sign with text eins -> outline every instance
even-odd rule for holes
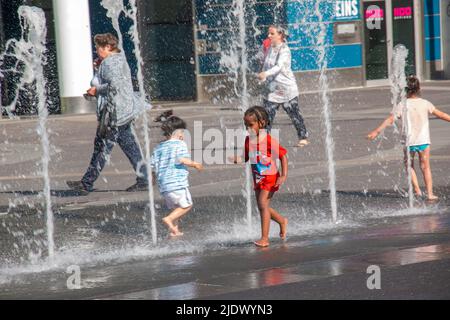
[[[356,20],[360,19],[360,5],[358,0],[336,0],[335,3],[334,11],[335,20]]]

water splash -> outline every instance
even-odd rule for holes
[[[322,114],[325,125],[325,133],[326,151],[328,167],[329,185],[332,216],[333,222],[337,222],[337,205],[336,182],[334,152],[334,142],[332,133],[331,118],[331,105],[328,94],[329,88],[328,79],[326,73],[328,66],[325,38],[326,40],[326,25],[323,18],[322,7],[321,5],[323,1],[317,1],[315,4],[315,14],[318,19],[318,25],[319,31],[317,41],[318,62],[320,69],[319,83],[321,91],[322,107],[323,107]]]
[[[7,74],[11,73],[19,77],[18,83],[14,90],[14,97],[10,105],[3,107],[12,118],[21,92],[35,87],[39,119],[39,124],[37,130],[41,141],[42,155],[41,159],[42,163],[42,175],[44,182],[44,187],[42,193],[45,203],[46,223],[48,254],[50,262],[53,260],[55,248],[53,235],[54,233],[54,225],[51,198],[49,171],[50,154],[49,147],[49,137],[47,127],[48,112],[47,105],[46,82],[43,68],[47,63],[46,54],[47,50],[46,45],[46,38],[47,32],[45,15],[43,10],[37,7],[23,6],[19,6],[18,13],[20,19],[21,33],[21,37],[19,40],[13,39],[8,40],[6,44],[6,48],[0,59],[1,62],[5,62],[5,58],[14,61],[13,66],[6,69],[0,69],[3,73]]]
[[[285,1],[283,0],[276,0],[276,2],[274,8],[274,23],[275,25],[283,21],[282,9],[284,8]]]
[[[128,32],[134,44],[134,52],[137,63],[137,76],[139,88],[139,94],[137,98],[139,107],[139,114],[142,115],[145,153],[145,163],[148,175],[148,193],[149,197],[150,225],[153,243],[156,244],[157,240],[156,219],[156,215],[154,201],[154,195],[150,162],[150,147],[149,124],[147,112],[151,107],[146,108],[144,83],[142,67],[143,65],[143,61],[140,50],[140,42],[137,24],[137,8],[135,0],[129,0],[129,6],[125,6],[123,0],[102,0],[101,4],[107,11],[107,16],[111,19],[113,27],[117,32],[120,45],[120,48],[123,48],[123,36],[119,24],[119,17],[123,14],[128,18],[132,20],[133,24]]]
[[[408,54],[408,50],[403,44],[399,44],[394,47],[393,51],[392,62],[391,60],[392,71],[390,78],[391,91],[392,95],[391,101],[394,109],[398,105],[403,106],[402,111],[402,139],[407,149],[409,149],[409,128],[410,124],[407,109],[407,102],[405,89],[407,85],[406,80],[405,70]],[[409,207],[413,209],[414,203],[414,199],[412,181],[412,176],[411,157],[409,152],[406,152],[407,156],[407,175],[408,191]]]
[[[231,28],[231,32],[235,32],[235,36],[230,37],[228,48],[220,52],[221,56],[220,61],[221,70],[228,74],[228,80],[232,83],[235,94],[240,100],[239,106],[243,114],[249,107],[248,77],[249,67],[249,63],[248,50],[246,40],[247,28],[245,19],[246,15],[246,5],[244,0],[232,0],[231,9],[227,15]],[[252,180],[250,164],[246,164],[245,171],[245,190],[244,192],[246,200],[246,216],[248,228],[251,231],[252,225],[251,178]],[[231,27],[237,21],[238,29]]]
[[[119,21],[120,16],[125,10],[123,2],[123,0],[102,0],[100,4],[107,10],[106,16],[111,20],[113,28],[116,30],[119,42],[119,47],[123,52],[123,36],[120,30],[120,26]]]
[[[21,30],[21,38],[17,40],[13,38],[8,40],[5,45],[5,50],[0,56],[0,60],[1,66],[0,71],[4,76],[18,79],[11,84],[9,90],[14,92],[12,101],[7,105],[2,107],[1,111],[5,110],[10,118],[14,118],[14,114],[18,100],[22,93],[26,93],[28,87],[35,85],[36,77],[34,67],[35,62],[41,64],[41,61],[36,60],[40,58],[35,55],[36,45],[40,46],[39,39],[45,39],[46,32],[45,19],[42,21],[36,20],[39,8],[34,8],[25,6],[21,6],[18,10]]]
[[[154,195],[150,162],[150,127],[148,121],[148,116],[144,107],[142,114],[143,120],[143,130],[145,143],[146,159],[146,165],[148,176],[148,188],[150,219],[150,224],[153,244],[156,244],[157,239],[156,220],[156,215],[154,201]],[[134,51],[137,62],[137,75],[139,87],[139,95],[140,105],[144,106],[146,105],[143,73],[142,69],[143,63],[143,59],[141,53],[141,49],[139,35],[137,25],[137,11],[136,0],[130,0],[131,10],[127,11],[128,16],[132,19],[133,23],[132,30],[130,31],[134,45]]]

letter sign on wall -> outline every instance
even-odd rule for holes
[[[335,3],[335,19],[338,20],[355,20],[359,19],[359,1],[357,0],[337,0]]]

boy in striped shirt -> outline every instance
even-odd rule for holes
[[[178,229],[178,220],[188,212],[189,212],[193,204],[189,188],[187,166],[202,170],[203,168],[202,164],[192,161],[186,144],[184,141],[184,129],[186,129],[186,123],[178,117],[172,115],[162,121],[161,128],[166,140],[157,145],[153,152],[151,163],[152,167],[155,171],[155,175],[161,195],[165,200],[167,207],[173,211],[168,215],[162,219],[169,229],[171,236],[180,236],[184,234]]]

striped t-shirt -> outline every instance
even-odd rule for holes
[[[161,193],[170,192],[188,187],[188,175],[189,173],[185,165],[181,164],[179,161],[180,158],[190,158],[187,146],[185,142],[177,139],[170,139],[157,145],[153,152],[151,163],[152,167],[155,171],[158,184]]]

